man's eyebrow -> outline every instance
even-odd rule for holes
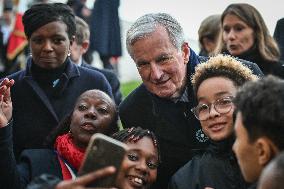
[[[136,64],[146,64],[150,62],[143,59],[139,59],[141,60],[138,60],[137,59]]]
[[[158,61],[165,58],[169,58],[173,56],[172,55],[167,53],[164,53],[162,54],[155,58],[157,59],[154,60]]]

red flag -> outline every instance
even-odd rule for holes
[[[8,60],[12,60],[24,49],[28,42],[25,35],[24,31],[24,27],[22,23],[22,16],[24,16],[20,13],[18,13],[16,14],[14,30],[12,32],[9,39],[7,49],[7,56]]]

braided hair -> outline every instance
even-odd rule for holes
[[[155,135],[153,132],[147,129],[143,129],[140,127],[130,127],[132,128],[127,128],[117,132],[112,135],[112,139],[113,138],[120,141],[124,143],[128,142],[135,143],[137,142],[144,137],[149,137],[152,141],[155,148],[156,146],[158,153],[158,160],[159,164],[161,161],[160,152],[160,148]]]

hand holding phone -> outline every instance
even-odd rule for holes
[[[86,189],[90,187],[86,187],[88,184],[96,181],[105,177],[110,176],[116,172],[114,171],[116,171],[114,167],[107,167],[102,169],[101,169],[76,178],[75,180],[65,180],[60,182],[56,185],[55,189],[73,189],[82,188],[80,189],[86,188]]]
[[[98,187],[113,187],[115,183],[118,171],[120,170],[120,167],[125,155],[127,149],[127,145],[121,142],[99,133],[92,136],[88,145],[83,162],[79,170],[78,175],[79,176],[83,175],[108,166],[114,166],[117,170],[115,174],[98,180],[92,184],[87,186]]]

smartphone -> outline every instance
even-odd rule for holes
[[[85,153],[84,159],[80,168],[78,172],[78,176],[80,176],[108,166],[114,166],[117,170],[115,174],[112,175],[105,178],[100,179],[96,181],[90,185],[87,186],[92,187],[113,187],[115,183],[116,178],[127,149],[127,145],[121,142],[100,133],[95,133],[91,138]]]

